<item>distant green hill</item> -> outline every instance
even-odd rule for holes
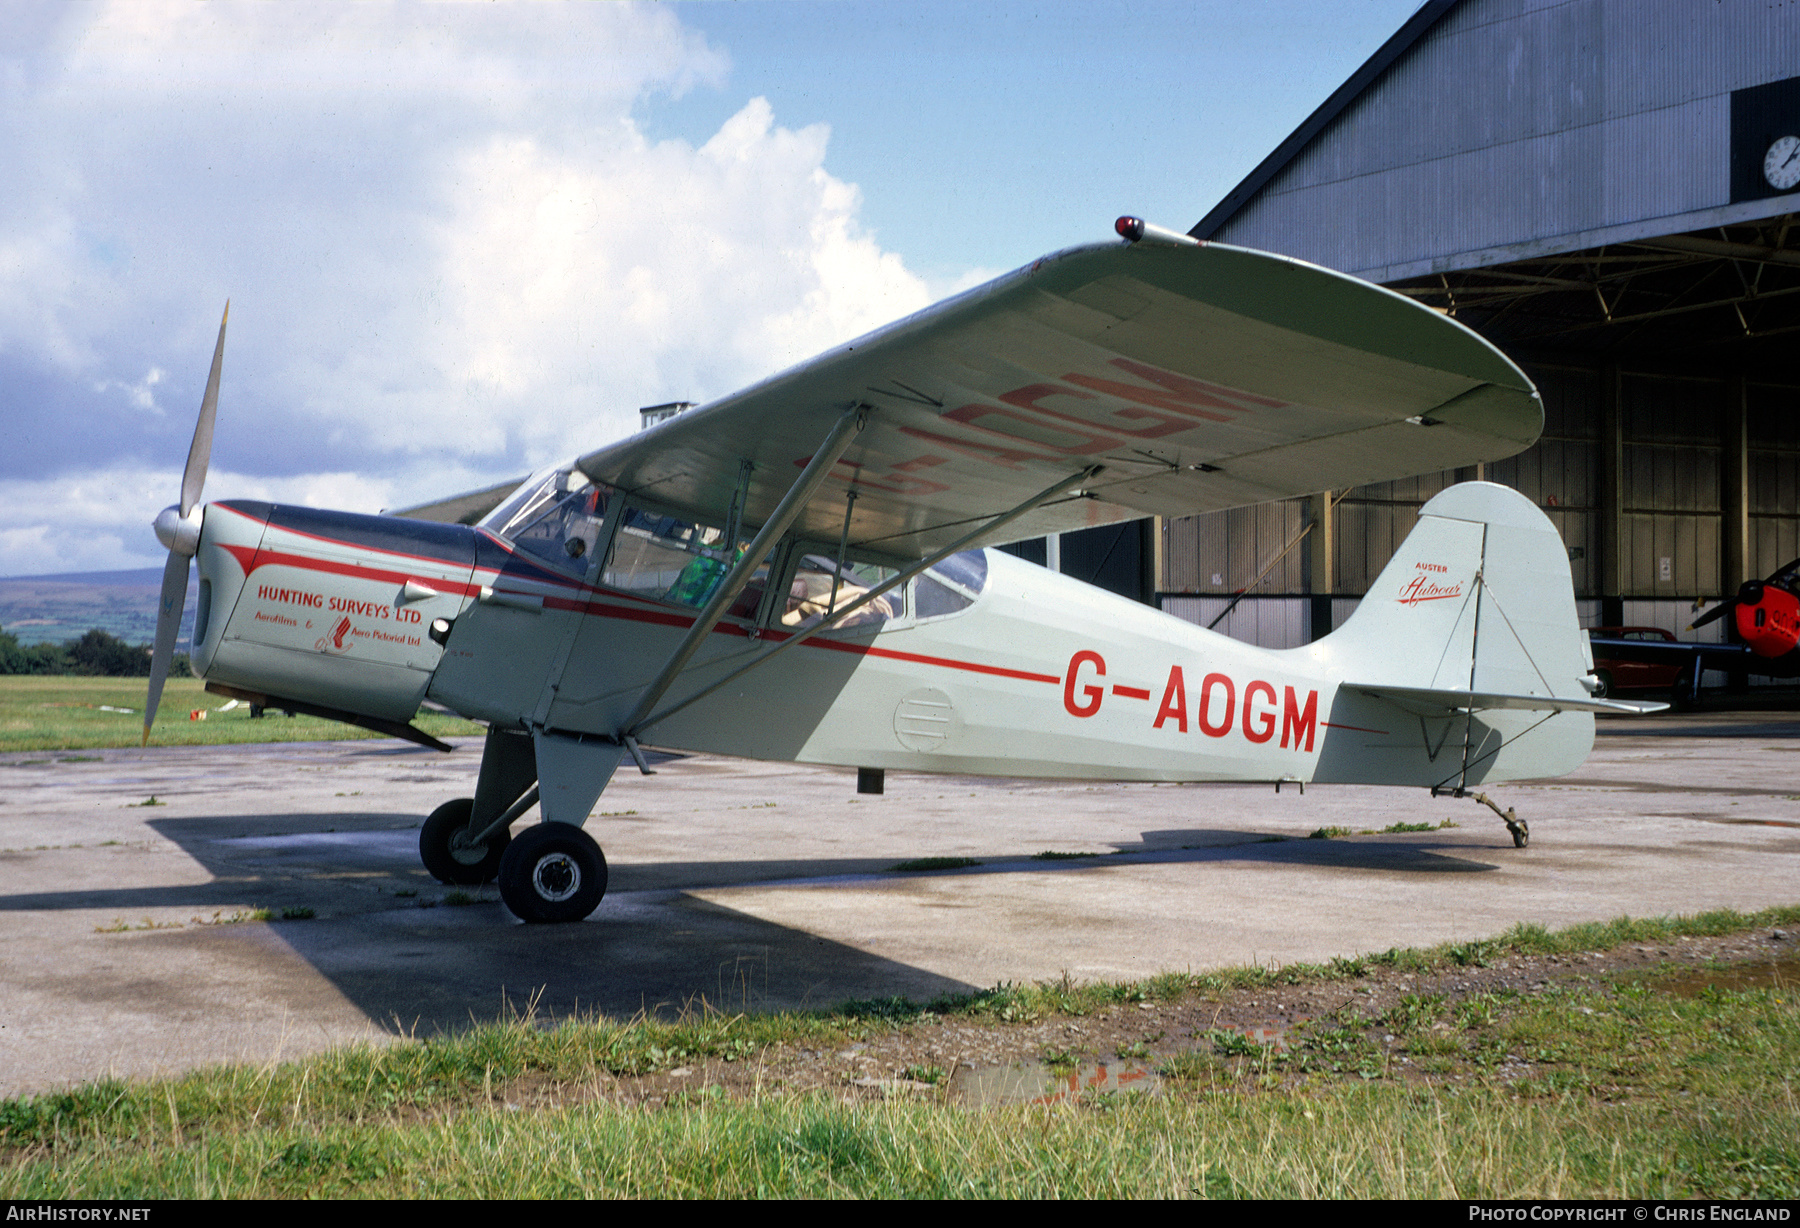
[[[162,575],[161,568],[0,578],[0,628],[15,635],[22,645],[44,642],[70,643],[92,628],[99,628],[131,643],[146,644],[153,642]],[[179,643],[184,649],[190,641],[196,604],[197,581],[191,576]]]

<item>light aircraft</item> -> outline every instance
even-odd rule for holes
[[[1691,703],[1698,699],[1705,669],[1776,678],[1800,678],[1800,559],[1795,559],[1764,579],[1745,581],[1736,594],[1700,614],[1687,628],[1690,632],[1730,614],[1736,642],[1718,643],[1597,637],[1591,640],[1591,646],[1614,659],[1679,666],[1683,673],[1673,689],[1679,702]]]
[[[1565,773],[1591,748],[1594,713],[1659,707],[1594,699],[1562,541],[1545,517],[1514,491],[1479,482],[1436,496],[1351,620],[1304,649],[1253,648],[984,547],[1153,514],[1189,514],[1499,459],[1529,446],[1542,430],[1542,406],[1525,374],[1475,333],[1398,295],[1327,269],[1119,219],[1118,241],[1063,250],[727,397],[523,480],[385,516],[236,500],[199,505],[218,402],[224,322],[177,505],[158,515],[156,533],[169,550],[146,715],[146,740],[170,661],[192,558],[200,570],[191,667],[214,693],[351,722],[448,750],[408,722],[427,699],[489,726],[474,798],[446,802],[421,827],[422,861],[445,883],[497,881],[508,909],[527,922],[579,921],[602,899],[607,863],[583,825],[624,757],[648,772],[639,744],[866,769],[1142,781],[1334,781],[1444,788]],[[535,804],[544,820],[512,838],[509,827]]]

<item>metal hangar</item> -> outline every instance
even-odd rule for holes
[[[1157,524],[1148,534],[1157,603],[1190,621],[1214,623],[1227,633],[1273,647],[1304,643],[1342,621],[1412,525],[1418,506],[1448,483],[1479,476],[1518,488],[1562,528],[1584,621],[1592,625],[1653,624],[1679,630],[1697,598],[1718,598],[1800,554],[1800,4],[1750,0],[1431,0],[1191,231],[1195,237],[1275,251],[1359,275],[1446,313],[1498,343],[1538,382],[1547,412],[1543,438],[1526,453],[1476,472],[1449,472]]]

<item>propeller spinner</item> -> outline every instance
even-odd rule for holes
[[[1689,630],[1704,626],[1732,612],[1734,620],[1740,638],[1760,656],[1771,658],[1783,656],[1800,645],[1800,597],[1795,590],[1800,571],[1800,560],[1795,560],[1765,579],[1744,582],[1737,595],[1706,611],[1690,624]]]
[[[199,503],[210,459],[229,307],[227,300],[212,361],[211,368],[180,489],[180,503],[164,509],[153,522],[157,538],[169,551],[162,583],[143,730],[143,744],[147,743],[170,667],[184,609],[191,561],[198,548],[203,516]]]

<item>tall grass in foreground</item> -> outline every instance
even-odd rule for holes
[[[1109,1102],[971,1111],[918,1102],[835,1103],[823,1098],[771,1099],[644,1112],[603,1105],[534,1113],[482,1107],[439,1122],[319,1128],[296,1126],[177,1139],[171,1134],[104,1140],[19,1158],[0,1182],[6,1198],[350,1196],[399,1197],[930,1197],[1571,1198],[1794,1197],[1800,1188],[1794,1112],[1754,1098],[1700,1107],[1598,1103],[1586,1098],[1523,1099],[1497,1088],[1452,1089],[1364,1085],[1323,1088],[1304,1096],[1143,1097]]]
[[[1300,1031],[1286,1053],[1206,1045],[1167,1064],[1163,1095],[972,1111],[913,1094],[851,1104],[831,1096],[728,1095],[698,1086],[661,1108],[622,1107],[604,1100],[611,1076],[659,1071],[707,1057],[751,1064],[775,1044],[825,1046],[894,1026],[936,1027],[937,1014],[894,1000],[834,1013],[589,1022],[544,1029],[524,1020],[416,1043],[350,1048],[284,1066],[219,1068],[161,1082],[92,1084],[69,1092],[0,1101],[0,1197],[416,1196],[1423,1197],[1800,1197],[1800,1000],[1787,986],[1679,997],[1636,982],[1620,986],[1486,993],[1459,1001],[1412,994],[1378,1017],[1347,1010]],[[1597,950],[1607,945],[1794,922],[1800,908],[1616,923],[1554,932],[1523,926],[1494,939],[1305,968],[1217,973],[1215,984],[1360,977],[1378,964],[1414,968],[1463,966],[1529,951]],[[938,1002],[935,1008],[998,1021],[1090,1012],[1097,1004],[1204,993],[1207,977],[1169,976],[1125,986],[1046,985]]]

